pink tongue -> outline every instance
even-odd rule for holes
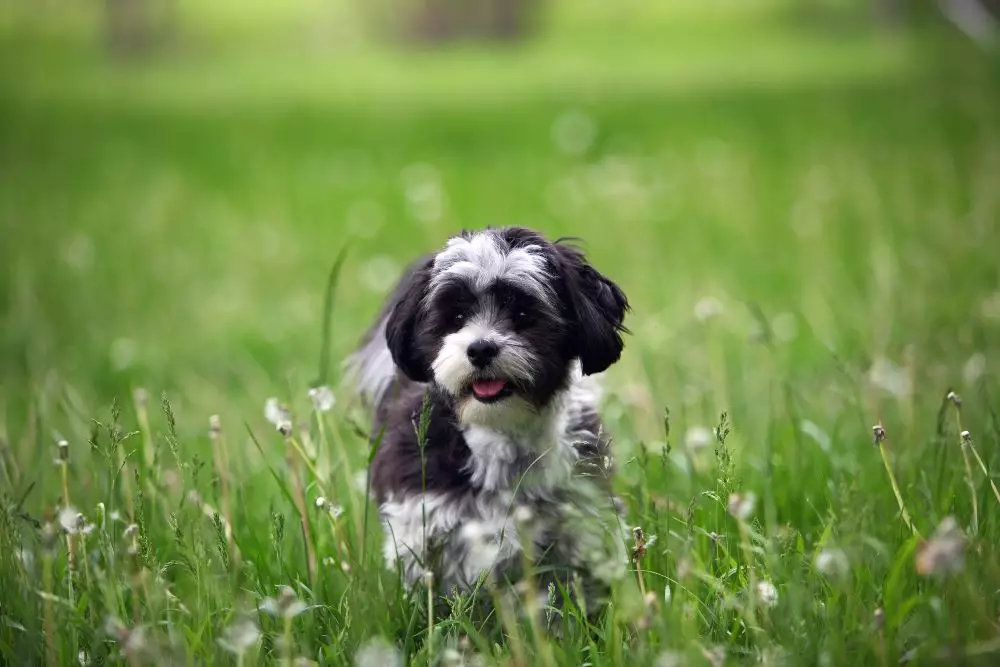
[[[499,394],[504,388],[506,383],[502,380],[475,380],[472,385],[473,392],[479,397],[490,398]]]

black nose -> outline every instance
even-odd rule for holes
[[[485,340],[477,340],[470,344],[467,349],[467,355],[472,364],[478,368],[483,368],[488,364],[497,356],[499,349],[496,344]]]

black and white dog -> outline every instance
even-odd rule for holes
[[[594,377],[618,360],[623,349],[624,317],[630,305],[620,288],[589,265],[580,250],[525,228],[503,228],[457,234],[442,249],[410,266],[348,365],[358,389],[374,411],[374,433],[382,438],[370,472],[372,489],[386,534],[385,558],[411,586],[430,572],[444,592],[467,592],[482,581],[516,581],[530,562],[543,589],[550,583],[583,582],[585,591],[604,592],[626,573],[627,560],[617,498],[612,497],[610,443],[598,415],[599,387]]]

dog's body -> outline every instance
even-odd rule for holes
[[[444,591],[470,591],[484,576],[517,581],[526,562],[534,565],[541,586],[556,582],[567,584],[575,574],[588,592],[604,590],[627,569],[617,505],[610,488],[612,454],[598,414],[599,386],[593,376],[620,358],[627,300],[618,287],[589,266],[575,247],[549,241],[525,228],[506,228],[456,235],[440,252],[423,258],[409,268],[349,364],[361,393],[374,410],[374,435],[382,440],[371,467],[371,486],[386,533],[385,556],[411,586],[430,571]]]

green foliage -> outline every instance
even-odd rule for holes
[[[828,34],[787,21],[782,2],[735,3],[716,14],[697,3],[632,3],[626,12],[557,2],[546,35],[516,51],[464,47],[442,53],[400,54],[356,43],[356,50],[273,46],[299,21],[274,2],[252,11],[189,7],[190,50],[156,62],[111,67],[99,59],[79,7],[50,22],[21,7],[0,21],[0,663],[15,664],[273,664],[301,656],[326,665],[377,664],[398,652],[411,664],[624,665],[725,664],[993,664],[1000,649],[998,443],[1000,145],[995,62],[950,35],[926,32]],[[488,593],[447,599],[404,590],[385,566],[365,469],[381,439],[340,381],[339,363],[375,316],[391,276],[458,227],[508,223],[584,238],[592,262],[622,285],[634,306],[625,355],[607,374],[605,411],[630,517],[622,533],[648,600],[639,609],[617,604],[594,626],[574,614],[557,640],[504,604],[484,614]],[[316,383],[330,383],[338,400],[331,411],[317,410],[306,392]],[[292,430],[282,435],[263,413],[268,397]],[[252,36],[253,50],[226,42],[226,34]]]

